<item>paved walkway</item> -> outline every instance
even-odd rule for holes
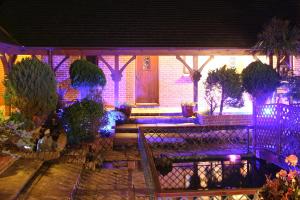
[[[95,172],[89,171],[85,171],[82,176],[78,191],[75,198],[77,200],[125,200],[140,199],[147,200],[147,191],[144,178],[144,175],[142,171],[134,170],[133,171],[125,169],[102,169],[101,171]],[[135,189],[131,188],[133,183]]]
[[[54,164],[50,166],[50,167],[42,177],[36,182],[34,184],[27,193],[24,199],[33,200],[60,200],[69,199],[71,193],[74,185],[76,183],[78,175],[79,175],[82,167],[78,165],[63,163],[59,164]]]
[[[10,167],[0,175],[0,199],[7,200],[14,199],[16,196],[25,185],[40,167],[43,163],[40,161],[24,159],[23,160],[22,158],[18,160]]]

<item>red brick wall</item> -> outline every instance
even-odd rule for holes
[[[197,116],[200,124],[203,125],[252,125],[252,115],[220,115],[211,116],[199,115]]]

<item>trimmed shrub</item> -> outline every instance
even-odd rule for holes
[[[278,73],[272,68],[272,66],[265,64],[260,61],[256,61],[251,63],[242,71],[242,80],[243,86],[248,93],[251,94],[254,99],[255,100],[259,103],[264,103],[265,100],[269,97],[271,93],[275,91],[276,89],[280,84],[280,77]]]
[[[94,101],[86,99],[84,99],[80,102],[78,101],[68,107],[64,109],[62,116],[63,125],[67,133],[68,141],[68,145],[77,145],[83,142],[88,142],[93,141],[98,134],[98,131],[101,123],[101,119],[104,113],[103,105],[102,103],[98,103]]]
[[[104,74],[102,70],[96,65],[84,59],[74,61],[71,65],[70,70],[71,85],[75,88],[84,87],[92,87],[99,86],[104,87],[106,84],[106,79]]]
[[[35,116],[43,116],[47,115],[56,109],[57,101],[56,84],[55,75],[50,66],[42,62],[37,59],[31,59],[27,58],[18,63],[14,65],[12,69],[8,75],[5,81],[6,90],[5,95],[6,104],[10,104],[19,109],[20,111],[26,118],[31,119]]]

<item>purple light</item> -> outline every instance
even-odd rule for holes
[[[230,162],[233,162],[234,163],[240,160],[241,158],[241,156],[239,155],[228,155]]]

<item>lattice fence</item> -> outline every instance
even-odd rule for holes
[[[140,129],[145,138],[147,143],[155,156],[162,154],[172,157],[196,155],[212,155],[221,154],[225,155],[232,154],[241,154],[250,153],[252,146],[252,127],[246,126],[190,126],[186,127],[144,127]]]
[[[256,135],[255,140],[257,150],[258,149],[268,150],[280,156],[284,157],[290,154],[295,154],[300,156],[300,104],[285,105],[283,104],[268,104],[261,106],[257,106],[256,110],[255,131]]]

